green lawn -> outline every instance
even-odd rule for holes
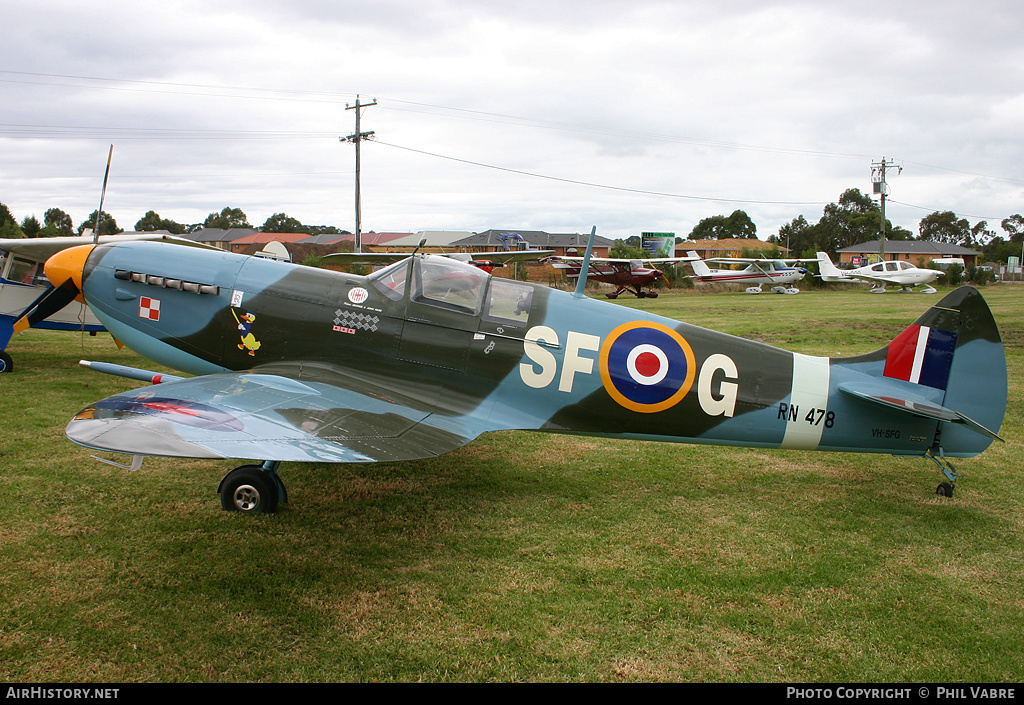
[[[108,337],[31,331],[11,342],[16,371],[0,377],[0,679],[10,682],[299,681],[722,681],[1018,682],[1024,679],[1024,496],[1020,382],[1024,369],[1024,286],[1000,285],[985,290],[1007,343],[1011,398],[1000,444],[957,466],[963,474],[954,500],[934,495],[941,474],[929,461],[881,456],[689,446],[523,433],[494,433],[440,459],[389,465],[287,465],[281,470],[292,501],[273,516],[243,516],[221,512],[215,486],[232,463],[148,459],[138,473],[102,464],[63,437],[65,422],[87,403],[138,384],[79,368],[80,357],[151,367],[144,359],[115,348]],[[942,295],[871,294],[862,289],[805,292],[797,296],[681,293],[618,302],[809,354],[850,355],[880,348]]]

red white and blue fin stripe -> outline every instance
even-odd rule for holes
[[[951,364],[957,341],[957,333],[915,324],[906,329],[889,344],[884,372],[884,376],[945,390],[947,385]]]

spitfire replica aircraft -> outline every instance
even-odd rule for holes
[[[802,280],[807,270],[801,267],[793,267],[788,265],[818,261],[814,259],[784,259],[735,257],[700,259],[693,250],[688,253],[696,282],[705,283],[738,283],[747,284],[746,292],[752,294],[762,294],[762,285],[769,284],[773,293],[784,294],[799,294],[799,289],[787,285]],[[742,270],[728,269],[711,269],[707,264],[747,264]]]
[[[900,286],[902,291],[910,292],[914,286],[923,285],[922,293],[935,293],[936,289],[931,284],[944,273],[940,270],[922,269],[904,261],[884,261],[849,270],[842,270],[834,265],[827,253],[817,252],[820,275],[823,281],[834,282],[868,283],[873,284],[872,293],[883,293],[888,285]]]
[[[640,259],[627,259],[591,257],[585,280],[593,280],[611,284],[617,288],[614,292],[606,293],[607,297],[613,299],[627,291],[639,298],[656,298],[659,294],[652,286],[658,281],[668,281],[663,271],[651,265],[658,264],[672,264],[689,261],[691,257],[671,257]],[[584,256],[552,256],[545,259],[555,268],[563,270],[568,278],[579,278],[583,269]]]
[[[975,456],[989,446],[1002,424],[1007,394],[1006,360],[997,326],[982,296],[970,286],[955,290],[884,347],[870,354],[834,359],[799,354],[583,296],[584,276],[572,293],[502,278],[451,258],[416,254],[365,277],[218,251],[194,249],[161,242],[138,241],[84,246],[58,252],[45,265],[55,293],[77,290],[112,335],[148,359],[195,376],[180,377],[122,368],[114,373],[161,383],[98,400],[75,415],[65,430],[71,440],[89,448],[133,455],[139,467],[142,456],[253,459],[226,474],[218,487],[224,510],[269,513],[288,498],[277,471],[281,462],[367,463],[432,458],[468,444],[482,433],[514,429],[691,443],[919,456],[934,460],[946,477],[938,491],[950,495],[957,475],[949,459]]]

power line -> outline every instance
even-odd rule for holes
[[[745,199],[735,199],[677,194],[609,185],[541,174],[483,163],[465,159],[439,154],[417,149],[375,140],[377,144],[424,155],[479,167],[559,182],[617,191],[638,194],[699,201],[706,201],[741,204],[778,205],[811,206],[824,206],[827,202],[772,201]]]

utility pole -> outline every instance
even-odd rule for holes
[[[355,231],[354,252],[361,253],[361,204],[360,185],[361,155],[360,146],[362,141],[373,138],[374,131],[361,132],[361,109],[377,105],[376,99],[371,103],[360,103],[360,97],[358,93],[355,105],[346,105],[346,110],[355,110],[355,133],[340,140],[355,143]]]
[[[880,195],[880,223],[879,256],[881,261],[885,261],[885,243],[886,225],[885,206],[887,194],[886,170],[894,168],[897,169],[897,174],[901,173],[903,167],[894,165],[892,161],[883,157],[881,161],[872,163],[872,175],[873,189],[875,193]]]

